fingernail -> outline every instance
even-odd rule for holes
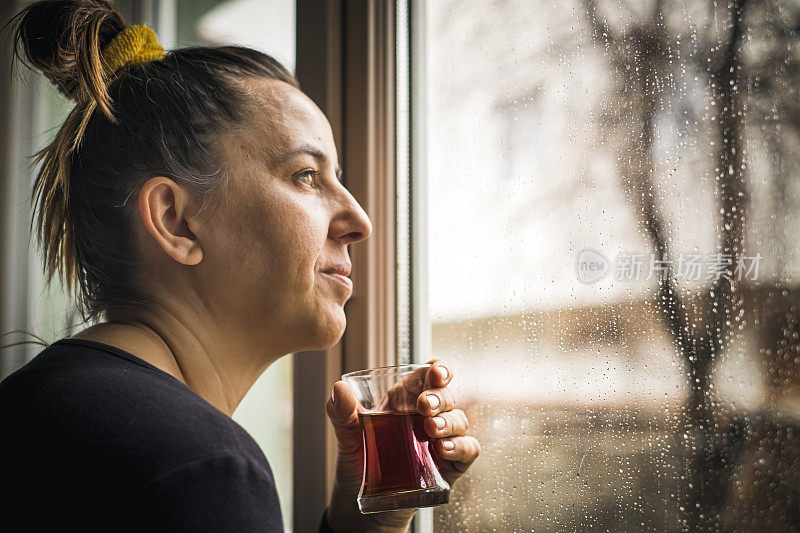
[[[453,442],[449,440],[444,440],[446,441],[442,441],[443,448],[446,450],[451,450],[454,448],[454,444]]]
[[[446,424],[446,421],[441,417],[434,417],[433,419],[438,429],[440,430],[444,428]]]
[[[427,396],[427,400],[431,409],[433,410],[437,408],[438,407],[440,403],[439,399],[436,395],[430,394],[428,395]]]
[[[448,379],[449,373],[447,367],[443,366],[438,366],[437,368],[443,382],[444,381]]]
[[[335,389],[332,389],[331,396],[331,402],[334,403],[335,403],[335,399],[334,395]]]

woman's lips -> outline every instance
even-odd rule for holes
[[[323,274],[332,278],[342,285],[347,287],[352,290],[353,286],[353,281],[349,278],[339,274],[323,272]]]

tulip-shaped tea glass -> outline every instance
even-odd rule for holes
[[[358,499],[359,508],[363,514],[377,512],[435,506],[448,503],[450,486],[442,477],[432,458],[430,440],[423,428],[424,417],[418,413],[416,406],[417,396],[428,387],[428,374],[431,364],[408,364],[404,365],[363,370],[342,375],[342,379],[351,386],[360,405],[359,416],[363,437],[365,453],[364,475]]]

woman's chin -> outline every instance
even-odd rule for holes
[[[346,326],[346,317],[343,309],[340,307],[331,311],[324,321],[319,321],[315,323],[313,344],[316,349],[328,350],[337,344],[341,339],[344,333]]]

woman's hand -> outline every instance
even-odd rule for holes
[[[358,403],[352,390],[345,382],[337,381],[326,406],[328,416],[334,428],[338,442],[338,453],[333,495],[327,516],[328,523],[335,532],[364,531],[406,531],[416,510],[394,511],[363,515],[358,508],[357,499],[363,476],[364,458],[363,441],[358,416],[363,409]],[[469,424],[466,414],[461,410],[455,408],[455,400],[451,391],[447,387],[454,375],[445,361],[435,359],[428,361],[432,366],[425,370],[428,379],[407,380],[425,384],[420,387],[407,387],[401,382],[388,393],[390,408],[400,404],[415,404],[418,412],[424,416],[423,426],[432,443],[433,457],[443,478],[451,485],[463,475],[480,453],[480,443],[473,437],[464,435]]]

